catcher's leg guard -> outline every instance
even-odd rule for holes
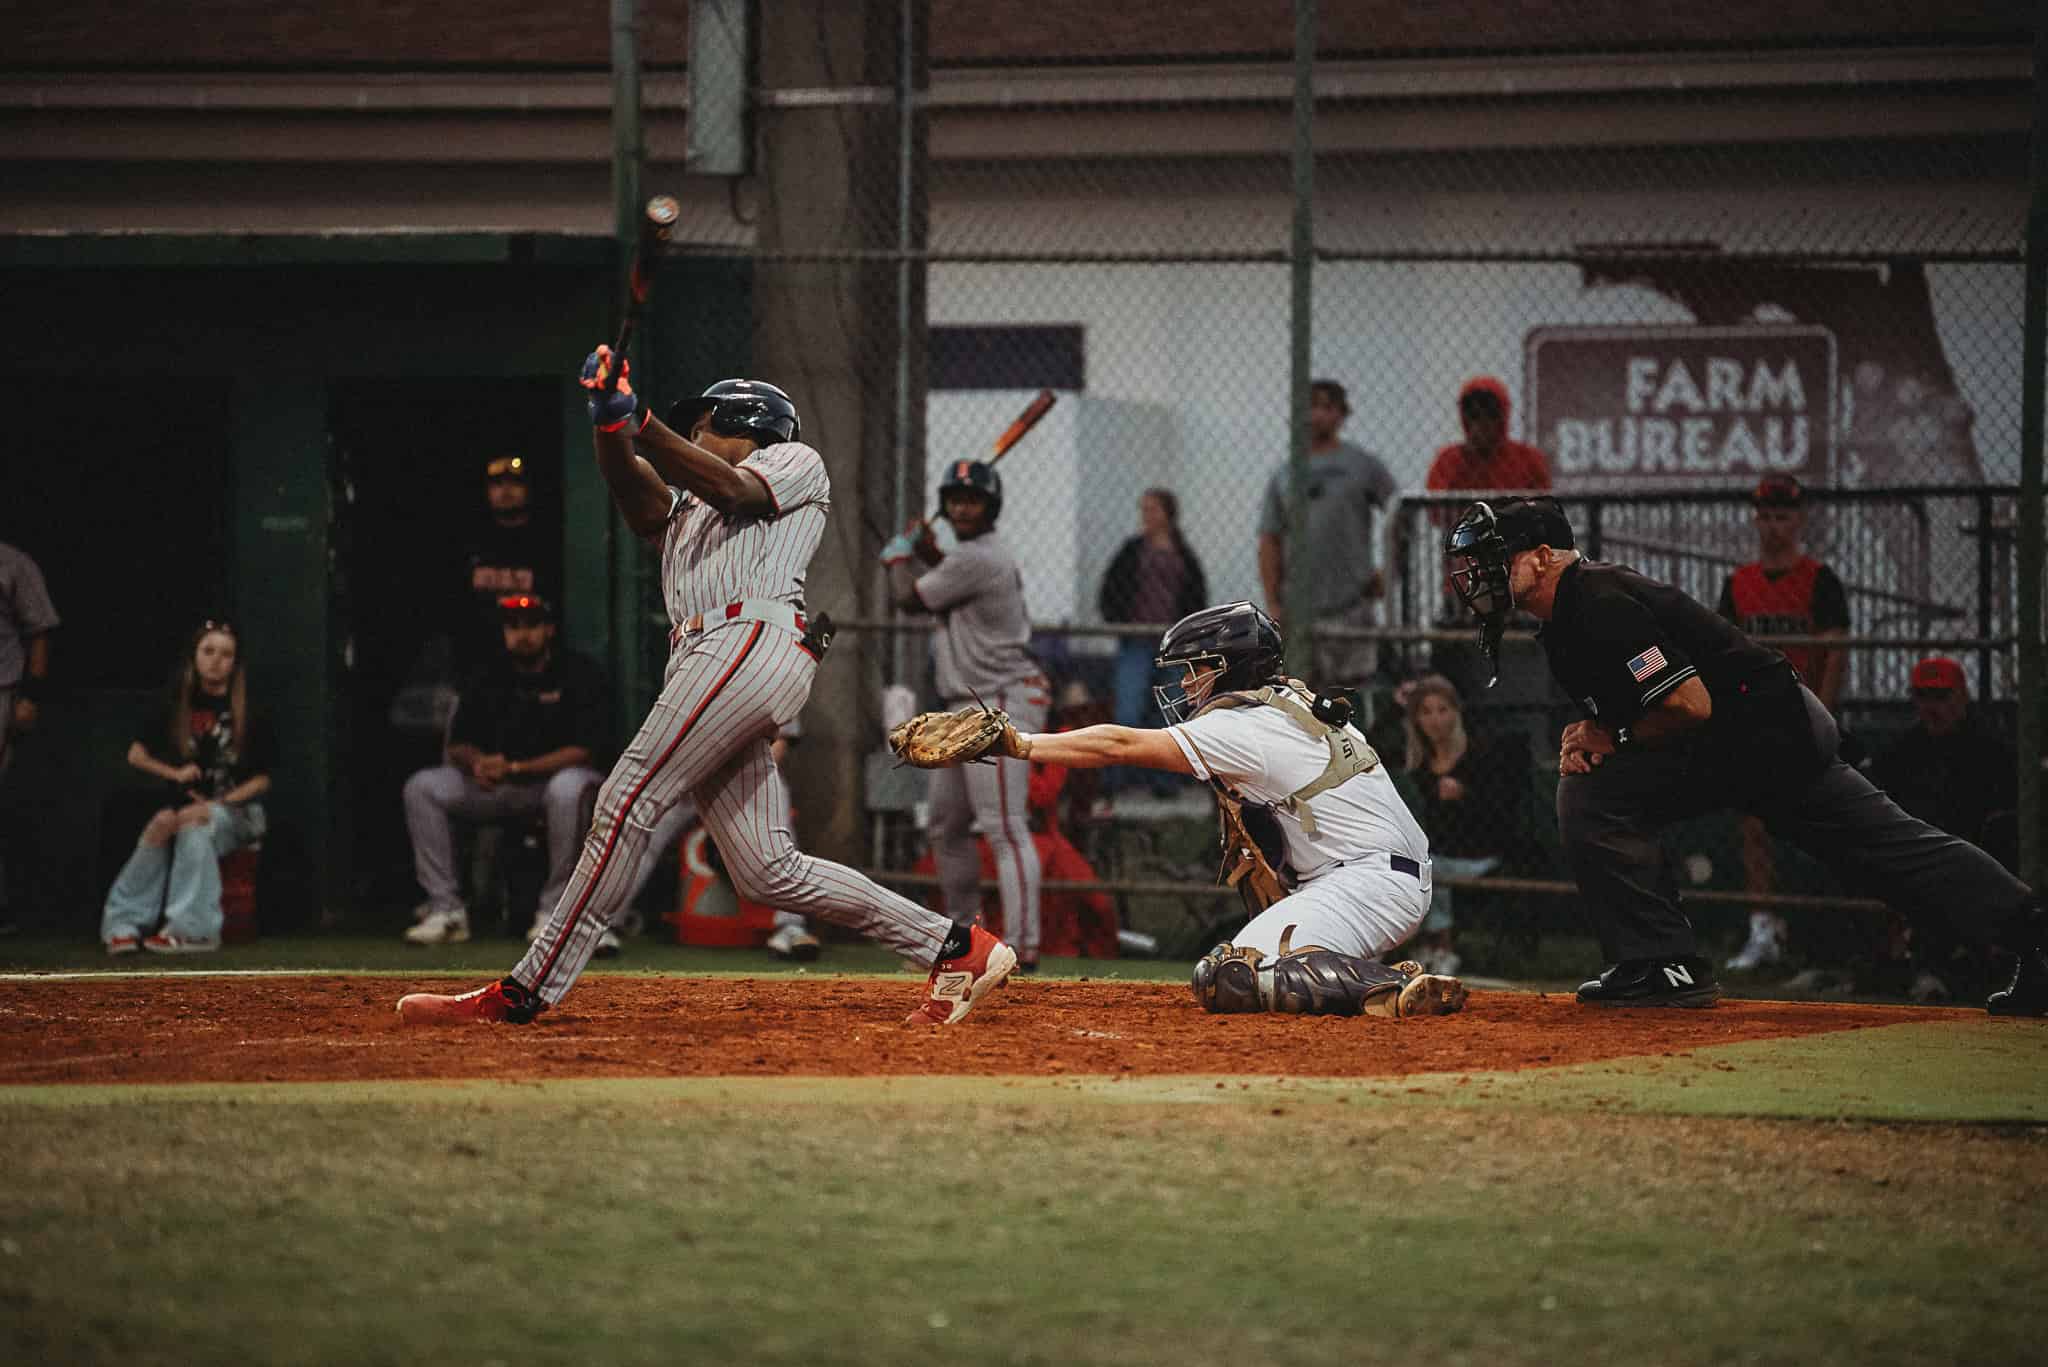
[[[1394,1007],[1409,977],[1375,960],[1351,956],[1312,946],[1278,956],[1266,971],[1271,975],[1271,1009],[1280,1013],[1318,1015],[1398,1014]]]
[[[1373,1015],[1383,1017],[1448,1014],[1461,1010],[1467,995],[1464,985],[1456,978],[1423,974],[1412,961],[1388,967],[1376,960],[1345,955],[1313,946],[1278,957],[1261,971],[1270,975],[1271,1010],[1293,1014]]]
[[[1191,983],[1196,1000],[1207,1011],[1214,1013],[1262,1012],[1268,1008],[1262,992],[1257,965],[1263,956],[1260,950],[1238,948],[1225,942],[1196,963]]]

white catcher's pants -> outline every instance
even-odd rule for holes
[[[1315,945],[1354,957],[1377,958],[1412,936],[1429,910],[1432,886],[1430,861],[1422,861],[1420,878],[1392,869],[1381,852],[1317,875],[1252,919],[1230,943],[1242,948],[1257,948],[1269,956],[1278,954],[1281,935],[1292,925],[1291,948]]]

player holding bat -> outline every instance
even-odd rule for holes
[[[655,826],[685,797],[693,795],[741,897],[845,925],[932,969],[927,996],[911,1021],[956,1022],[1016,967],[1016,953],[985,930],[947,921],[845,867],[799,853],[788,827],[789,802],[770,749],[779,729],[804,707],[830,628],[807,617],[802,603],[805,577],[826,525],[830,491],[824,461],[800,436],[800,418],[790,398],[772,383],[726,380],[672,406],[667,424],[652,417],[632,389],[627,366],[614,375],[612,349],[601,345],[582,366],[598,465],[627,527],[661,548],[661,583],[671,621],[672,650],[660,696],[604,784],[574,872],[543,931],[511,975],[463,995],[409,994],[397,1006],[406,1022],[490,1020],[524,1023],[561,1000],[586,965],[612,915],[629,896]]]
[[[1002,507],[1002,485],[993,463],[959,459],[948,466],[940,487],[942,513],[959,539],[952,551],[941,553],[926,522],[885,543],[880,558],[889,575],[891,595],[903,609],[937,616],[932,646],[937,688],[950,709],[981,702],[1009,715],[1020,730],[1042,729],[1049,701],[1048,683],[1029,647],[1030,630],[1018,560],[995,530]],[[1005,934],[1014,942],[1023,972],[1035,971],[1039,959],[1041,866],[1027,817],[1028,764],[1000,758],[988,764],[937,770],[930,789],[930,832],[948,916],[972,924],[979,915],[980,861],[974,835],[977,822],[994,855]],[[1021,434],[1014,424],[996,457]]]

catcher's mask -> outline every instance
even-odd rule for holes
[[[941,499],[948,491],[962,491],[978,493],[984,496],[987,502],[986,522],[989,527],[994,525],[1002,509],[1003,495],[1000,477],[992,465],[981,461],[960,460],[950,464],[939,488]]]
[[[1282,676],[1283,644],[1279,627],[1269,615],[1247,600],[1198,610],[1179,621],[1164,634],[1154,662],[1158,668],[1179,671],[1189,668],[1221,671],[1204,678],[1194,695],[1188,694],[1179,678],[1154,686],[1155,699],[1168,724],[1183,722],[1211,697],[1221,693],[1253,688]]]
[[[667,425],[686,436],[700,415],[711,413],[711,429],[721,435],[752,438],[761,446],[799,440],[801,425],[797,410],[788,395],[772,383],[748,379],[729,379],[712,384],[699,397],[676,400],[668,412]]]
[[[1482,501],[1473,503],[1446,535],[1443,552],[1446,572],[1460,599],[1481,621],[1481,646],[1489,665],[1489,688],[1498,681],[1498,650],[1513,603],[1509,571],[1514,554],[1546,545],[1563,551],[1576,548],[1571,526],[1556,498],[1510,498],[1494,504]]]

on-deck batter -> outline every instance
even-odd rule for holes
[[[1007,713],[1021,731],[1043,727],[1050,698],[1042,668],[1029,650],[1030,629],[1018,560],[994,529],[1002,507],[1002,485],[994,468],[980,461],[958,461],[949,466],[940,488],[942,512],[960,540],[953,550],[941,554],[927,527],[915,538],[901,534],[884,547],[880,558],[889,571],[892,594],[903,608],[938,615],[932,646],[937,687],[948,709],[980,702]],[[1041,864],[1028,824],[1028,764],[1000,758],[989,763],[934,771],[930,791],[930,832],[948,916],[973,924],[979,914],[981,864],[974,838],[977,826],[990,845],[996,867],[1004,933],[1015,946],[1023,972],[1036,970],[1041,944]],[[913,558],[928,566],[921,574],[913,569]]]
[[[955,1022],[1016,967],[1015,952],[987,931],[949,922],[843,866],[806,856],[793,843],[786,792],[769,750],[779,727],[795,717],[807,699],[822,647],[811,635],[802,606],[804,576],[826,525],[830,486],[821,456],[799,440],[799,415],[786,393],[762,381],[726,380],[672,407],[667,425],[646,412],[623,374],[614,392],[605,387],[611,351],[601,346],[584,364],[597,461],[621,515],[636,534],[659,541],[673,648],[660,697],[604,784],[574,872],[544,930],[511,975],[463,995],[411,994],[397,1008],[407,1022],[482,1019],[524,1023],[562,999],[588,962],[612,914],[629,894],[655,827],[683,798],[693,795],[742,897],[849,926],[932,969],[927,997],[910,1019]]]

